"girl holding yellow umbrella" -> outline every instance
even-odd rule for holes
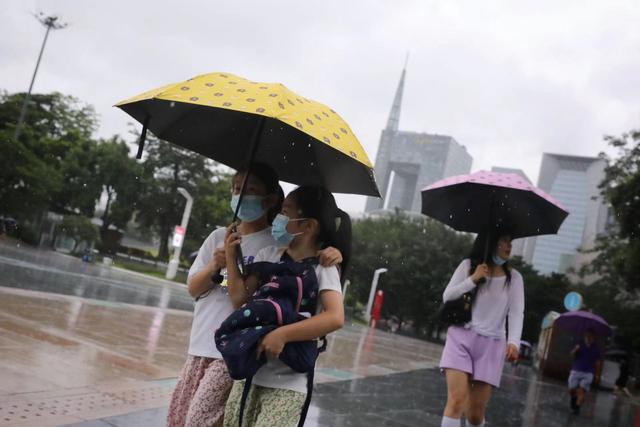
[[[226,73],[212,73],[149,91],[116,105],[143,124],[138,154],[141,158],[147,129],[160,138],[202,154],[235,169],[248,171],[236,176],[233,205],[235,217],[242,221],[238,231],[245,236],[238,259],[242,265],[249,263],[258,250],[270,239],[267,212],[273,205],[274,186],[272,178],[267,179],[255,164],[255,159],[279,173],[280,179],[300,185],[320,185],[331,191],[378,196],[372,166],[360,143],[344,120],[329,107],[298,95],[280,84],[254,82]],[[168,425],[219,425],[223,412],[221,406],[228,392],[230,382],[214,353],[214,357],[190,355],[173,398]],[[213,239],[216,230],[204,244],[194,265],[202,267],[190,273],[189,290],[195,296],[204,291],[220,293],[220,275],[214,271],[224,266],[224,257],[218,249],[222,239]],[[340,252],[328,247],[319,254],[322,265],[333,265],[342,261]],[[211,316],[199,313],[200,298],[196,304],[194,325]],[[227,298],[223,308],[217,312],[220,322],[229,311],[231,303]],[[266,238],[247,246],[252,234],[267,234]],[[204,329],[211,331],[210,343],[213,344],[213,332],[218,327],[210,325]],[[260,211],[257,219],[247,211]],[[250,224],[258,222],[263,226],[251,228]],[[262,200],[256,204],[256,196]]]

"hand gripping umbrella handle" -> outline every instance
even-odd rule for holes
[[[244,259],[241,247],[239,244],[236,248],[236,262],[240,270],[241,274],[243,274],[245,269]],[[222,283],[225,277],[221,273],[221,268],[213,274],[211,279],[214,284],[218,285]],[[237,231],[237,229],[234,225],[233,233]]]

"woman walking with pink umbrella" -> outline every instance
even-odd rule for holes
[[[499,387],[505,358],[513,361],[518,357],[524,309],[524,286],[522,276],[509,265],[512,238],[555,233],[568,213],[555,200],[516,175],[481,171],[475,174],[456,176],[435,183],[422,191],[423,213],[439,220],[457,230],[478,233],[471,254],[459,264],[443,294],[444,305],[440,314],[441,320],[450,324],[440,364],[441,369],[446,372],[447,388],[447,402],[441,423],[442,427],[459,427],[461,417],[465,413],[468,426],[484,426],[486,409],[493,387]],[[508,318],[508,333],[504,333]]]

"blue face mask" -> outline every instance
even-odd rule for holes
[[[245,222],[252,222],[258,219],[264,215],[265,211],[262,205],[264,198],[265,197],[252,195],[244,195],[243,198],[242,203],[238,212],[238,218]],[[230,202],[230,207],[234,213],[238,205],[239,195],[233,195]]]
[[[286,216],[282,214],[278,214],[274,219],[272,223],[271,234],[274,239],[279,247],[283,247],[288,246],[295,237],[296,236],[303,233],[298,233],[292,234],[287,231],[287,226],[289,222],[298,221],[306,219],[307,218],[290,219]]]
[[[493,263],[497,266],[501,266],[507,262],[507,260],[502,258],[496,254],[494,254],[492,258],[493,258]]]

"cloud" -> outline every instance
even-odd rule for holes
[[[35,92],[62,91],[94,105],[101,118],[100,136],[127,133],[128,116],[111,106],[117,101],[150,88],[206,72],[224,70],[261,81],[279,81],[310,98],[325,102],[341,114],[360,138],[372,160],[375,156],[380,132],[385,124],[407,50],[411,52],[400,129],[453,135],[474,157],[474,170],[498,164],[524,169],[535,181],[543,151],[594,156],[604,148],[603,134],[616,134],[637,126],[640,115],[640,58],[632,53],[640,51],[640,5],[636,2],[598,2],[406,1],[327,1],[315,5],[292,1],[262,2],[258,1],[230,2],[190,1],[177,2],[141,1],[81,2],[65,0],[53,1],[7,2],[0,12],[0,81],[3,89],[13,92],[26,90],[45,31],[29,13],[40,10],[61,15],[71,26],[50,36],[35,86]],[[363,209],[363,197],[339,197],[346,210],[357,211]]]

